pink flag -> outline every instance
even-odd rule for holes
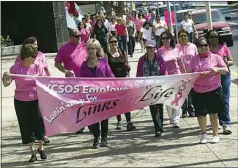
[[[39,99],[39,104],[46,130],[46,135],[50,136],[63,133],[75,132],[82,128],[111,117],[141,108],[154,104],[161,103],[168,105],[176,109],[179,109],[183,103],[197,78],[200,73],[194,73],[192,74],[172,75],[168,76],[156,77],[128,78],[60,78],[42,77],[36,78],[38,99]]]
[[[169,25],[169,15],[168,11],[164,11],[164,16],[166,24]],[[173,11],[171,11],[171,13],[172,25],[175,25],[175,12]]]

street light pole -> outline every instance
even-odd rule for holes
[[[169,30],[171,34],[173,34],[172,25],[171,12],[170,2],[168,0],[167,3],[167,9],[168,13],[169,25]]]
[[[213,29],[212,22],[211,10],[210,3],[208,0],[206,3],[206,16],[207,20],[208,30],[209,31]]]
[[[176,31],[175,29],[176,36],[176,40],[178,44],[178,29],[177,20],[176,9],[175,0],[173,3],[174,7],[175,19],[175,27]]]

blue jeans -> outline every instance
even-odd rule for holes
[[[229,73],[225,75],[221,75],[221,83],[223,92],[224,106],[225,106],[224,108],[224,112],[220,114],[218,114],[219,118],[220,125],[230,125],[231,123],[231,121],[229,111],[229,107],[230,91],[231,77],[230,73]]]
[[[190,34],[189,32],[188,41],[191,43],[193,43],[193,39],[194,33],[192,31]]]
[[[119,36],[117,37],[118,41],[118,45],[121,51],[123,51],[127,52],[127,42],[125,34],[124,36]]]

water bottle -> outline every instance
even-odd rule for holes
[[[8,84],[10,84],[12,80],[11,78],[12,77],[8,75],[6,82]]]
[[[66,77],[75,77],[75,75],[73,71],[69,70],[65,71],[67,72],[71,72],[71,75],[68,76],[67,74]],[[66,73],[65,72],[65,74],[66,74]]]
[[[71,77],[75,77],[75,75],[73,71],[70,71],[72,75],[71,76]]]

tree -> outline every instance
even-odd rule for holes
[[[113,11],[117,14],[115,15],[122,17],[124,12],[124,1],[104,1],[102,2],[101,3],[101,4],[104,8],[105,10],[108,14],[110,16],[112,15],[112,11]]]

